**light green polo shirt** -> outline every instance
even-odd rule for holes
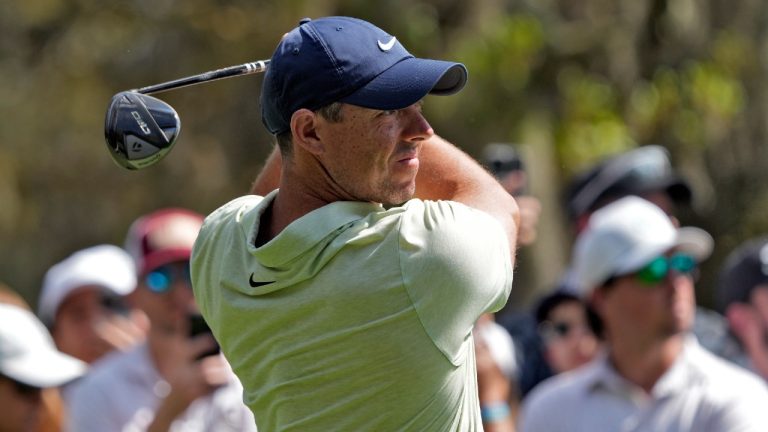
[[[260,431],[482,431],[477,392],[475,357],[471,329],[481,313],[499,310],[507,300],[512,282],[510,252],[502,225],[489,215],[456,202],[412,200],[391,210],[374,203],[334,202],[297,219],[271,241],[259,248],[254,247],[260,216],[275,196],[275,191],[266,197],[246,196],[233,200],[208,216],[196,242],[192,258],[192,277],[196,300],[244,388],[244,401],[253,411]]]

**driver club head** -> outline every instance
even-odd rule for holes
[[[113,96],[108,108],[105,121],[105,133],[106,143],[113,160],[119,165],[131,170],[138,170],[154,164],[165,156],[172,148],[180,132],[181,125],[179,117],[173,108],[168,104],[152,96],[132,91],[124,91]]]

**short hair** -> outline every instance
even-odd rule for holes
[[[342,116],[341,112],[343,103],[339,102],[333,102],[314,111],[314,112],[330,122],[335,123],[342,121]],[[292,132],[289,130],[276,135],[277,143],[283,157],[287,157],[292,153],[291,149],[292,141]]]
[[[546,295],[540,300],[535,310],[535,316],[537,323],[541,323],[549,319],[550,313],[559,305],[570,302],[583,303],[579,297],[570,293],[562,291],[556,291],[556,292]]]
[[[578,295],[566,291],[558,290],[554,292],[546,295],[539,301],[534,313],[537,324],[540,324],[549,319],[549,316],[554,309],[562,304],[574,302],[583,305],[587,323],[591,331],[597,336],[602,338],[603,332],[603,322],[591,306]]]

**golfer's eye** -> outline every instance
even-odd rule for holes
[[[381,110],[381,115],[385,116],[389,116],[397,114],[398,110],[383,110],[382,112]]]

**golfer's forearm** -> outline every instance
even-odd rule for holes
[[[264,196],[273,190],[279,187],[280,178],[282,166],[282,162],[279,147],[275,146],[272,152],[268,157],[263,168],[253,183],[251,189],[251,194]]]
[[[417,177],[416,194],[418,198],[430,200],[449,200],[456,201],[489,213],[501,222],[510,237],[513,247],[519,223],[519,210],[513,197],[483,167],[467,154],[438,136],[434,136],[422,146],[419,172]]]

